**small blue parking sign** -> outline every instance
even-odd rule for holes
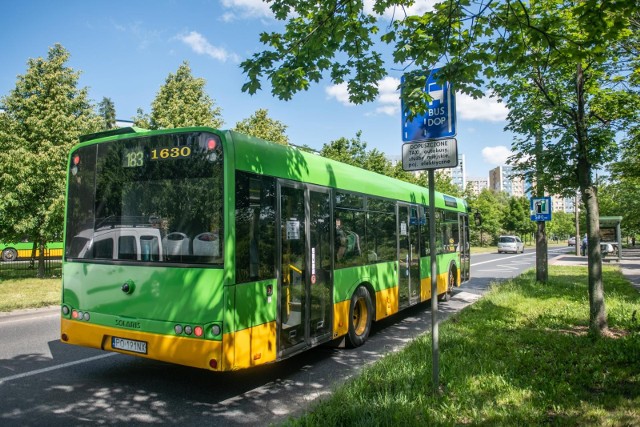
[[[551,221],[552,217],[551,210],[551,197],[543,197],[539,198],[530,198],[530,219],[533,221]]]
[[[427,110],[424,114],[417,116],[412,120],[408,120],[409,112],[405,108],[404,102],[401,103],[402,125],[402,142],[418,141],[434,139],[450,138],[456,136],[456,118],[455,95],[449,82],[445,82],[441,84],[437,82],[437,74],[440,69],[438,68],[429,71],[424,90],[429,94],[432,99],[427,106]],[[401,82],[404,83],[404,75]]]

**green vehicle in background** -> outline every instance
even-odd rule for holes
[[[0,252],[2,261],[9,262],[18,260],[35,259],[39,259],[40,251],[39,246],[25,238],[22,242],[12,243],[0,243]],[[61,258],[63,251],[63,242],[50,242],[45,245],[45,257],[50,258]]]
[[[65,343],[98,348],[216,371],[236,370],[274,362],[327,342],[360,346],[367,340],[373,322],[431,298],[427,189],[289,147],[230,131],[196,127],[150,131],[130,127],[84,137],[69,155],[63,269],[61,340]],[[465,200],[436,193],[436,236],[438,296],[446,300],[454,287],[469,279],[468,209]]]

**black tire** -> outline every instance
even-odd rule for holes
[[[367,339],[371,329],[374,313],[371,297],[367,288],[363,286],[359,286],[352,296],[350,304],[349,315],[348,340],[351,348],[360,347]]]
[[[13,248],[5,248],[2,252],[2,260],[8,262],[14,261],[16,260],[18,255],[16,250]]]
[[[451,266],[448,273],[447,278],[447,287],[446,291],[438,296],[439,301],[445,302],[450,300],[452,296],[452,292],[456,282],[455,267]]]

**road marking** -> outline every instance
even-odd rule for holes
[[[0,379],[0,386],[6,382],[27,377],[37,375],[43,373],[50,372],[56,370],[65,368],[76,365],[90,362],[113,356],[117,355],[119,353],[109,353],[75,361],[53,366],[46,368],[36,370],[1,378]]]
[[[509,257],[502,257],[498,259],[495,259],[487,261],[476,263],[471,264],[471,268],[472,267],[488,263],[502,262],[502,261],[513,258],[533,255],[530,253],[526,254],[525,252],[525,254],[515,255],[513,255]]]
[[[60,317],[60,315],[57,311],[51,314],[41,314],[37,313],[25,315],[16,319],[12,319],[0,317],[0,325],[27,321],[31,321],[35,318],[40,319],[54,317]]]

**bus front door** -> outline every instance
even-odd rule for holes
[[[403,308],[416,303],[420,301],[420,257],[418,232],[419,226],[418,211],[417,206],[399,204],[398,209],[398,252],[399,274],[399,308]]]
[[[470,280],[470,251],[469,228],[469,217],[467,214],[459,213],[459,219],[458,223],[460,228],[459,233],[460,238],[459,241],[459,248],[461,260],[460,277],[461,284]]]
[[[280,252],[278,346],[280,356],[298,351],[321,341],[329,341],[331,334],[331,309],[332,287],[330,241],[330,193],[301,184],[281,182],[279,186]]]

